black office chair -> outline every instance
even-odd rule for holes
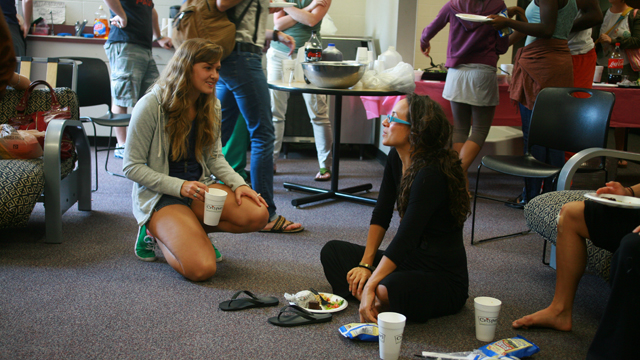
[[[107,105],[107,114],[101,117],[79,117],[83,121],[91,121],[94,131],[95,163],[95,169],[96,187],[92,191],[98,191],[98,152],[103,151],[107,151],[105,163],[105,171],[112,176],[125,177],[124,175],[112,172],[108,170],[108,162],[111,150],[115,150],[115,146],[112,146],[113,130],[114,127],[124,127],[128,126],[131,118],[131,114],[113,114],[111,111],[112,100],[111,95],[111,81],[107,65],[103,60],[97,58],[77,57],[62,57],[83,62],[78,66],[77,83],[77,91],[79,106],[81,107],[101,105]],[[98,149],[97,141],[96,124],[110,128],[107,148]],[[58,66],[58,86],[68,86],[65,82],[70,82],[72,66]]]
[[[477,198],[481,198],[506,203],[511,202],[478,194],[481,167],[485,167],[503,174],[525,178],[555,179],[562,169],[536,160],[531,154],[532,146],[537,145],[561,151],[578,152],[587,148],[597,147],[606,148],[607,137],[610,119],[615,99],[615,94],[609,92],[589,89],[571,88],[545,88],[538,95],[533,109],[527,150],[525,154],[520,156],[502,155],[488,155],[483,157],[478,167],[473,205],[471,237],[471,244],[474,245],[474,239]],[[527,234],[530,230],[476,241],[476,243]],[[571,95],[575,93],[586,93],[591,96],[587,98],[578,98]]]

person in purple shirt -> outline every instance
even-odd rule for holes
[[[331,285],[334,293],[345,298],[360,300],[360,322],[376,322],[378,313],[388,311],[402,313],[410,321],[423,322],[429,319],[456,313],[463,307],[468,297],[468,277],[466,251],[463,244],[462,229],[469,212],[469,200],[465,187],[464,175],[457,152],[448,149],[452,128],[440,105],[427,96],[410,95],[396,104],[392,113],[383,122],[383,144],[392,147],[388,157],[376,206],[373,212],[365,246],[338,240],[329,241],[321,251],[321,260],[327,280]],[[401,220],[399,227],[385,251],[379,249],[390,223],[396,203]]]
[[[503,0],[452,0],[445,4],[431,24],[424,29],[420,41],[421,49],[425,56],[430,56],[430,40],[449,23],[450,25],[446,65],[448,72],[442,97],[450,101],[454,120],[453,149],[458,152],[465,173],[482,148],[492,123],[496,107],[499,103],[499,94],[496,65],[500,54],[505,54],[509,46],[508,36],[501,37],[499,32],[486,23],[468,21],[455,16],[459,14],[488,15],[497,14],[507,8]]]

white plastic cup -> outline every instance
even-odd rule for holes
[[[357,48],[356,57],[356,62],[364,64],[367,64],[369,61],[368,48],[366,47],[359,47]]]
[[[600,83],[601,81],[604,66],[596,66],[595,69],[593,82],[596,83]]]
[[[406,317],[401,314],[393,312],[383,312],[378,315],[379,345],[380,358],[386,360],[397,360],[399,357],[403,333],[406,321]]]
[[[374,70],[378,73],[380,73],[384,71],[385,70],[384,66],[384,62],[383,62],[380,60],[375,60],[374,63]]]
[[[501,305],[501,301],[497,299],[489,297],[476,297],[474,300],[476,337],[479,341],[489,342],[493,341],[494,337]]]
[[[218,226],[220,218],[227,195],[227,192],[223,190],[215,188],[209,188],[207,192],[205,192],[205,205],[204,214],[203,218],[204,224],[211,226]]]
[[[282,61],[282,82],[285,83],[289,83],[293,82],[296,62],[296,60],[286,59]]]

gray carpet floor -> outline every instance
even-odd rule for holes
[[[267,322],[284,304],[283,294],[311,288],[330,293],[319,259],[320,248],[330,239],[342,239],[364,244],[372,207],[343,201],[327,201],[295,208],[289,202],[303,193],[285,191],[282,185],[284,181],[329,187],[329,183],[316,183],[312,179],[317,171],[317,162],[313,151],[303,148],[278,161],[278,174],[274,177],[275,200],[280,214],[305,226],[305,231],[298,234],[216,234],[217,245],[224,257],[216,275],[208,281],[196,283],[185,280],[162,259],[151,263],[142,262],[134,256],[133,249],[137,228],[131,212],[131,182],[100,172],[100,191],[93,193],[92,212],[80,212],[75,206],[63,216],[64,243],[58,245],[44,244],[44,208],[38,203],[27,229],[3,231],[0,242],[0,359],[11,359],[377,359],[378,343],[360,343],[343,338],[337,330],[341,325],[359,322],[358,303],[351,303],[328,323],[290,328],[275,327]],[[535,234],[470,246],[470,219],[464,231],[470,278],[469,299],[459,314],[431,320],[424,324],[407,323],[402,343],[401,359],[412,359],[422,351],[456,352],[473,350],[485,344],[475,339],[473,308],[473,297],[492,296],[503,301],[495,340],[523,335],[541,348],[535,359],[583,359],[601,317],[609,291],[608,286],[601,278],[591,274],[585,275],[577,292],[572,332],[561,332],[545,329],[513,330],[510,323],[515,319],[545,307],[553,297],[556,271],[541,263],[543,239]],[[481,238],[525,228],[523,212],[493,202],[479,201],[477,236]],[[370,182],[374,190],[366,196],[376,197],[384,167],[372,157],[360,160],[353,149],[345,148],[341,164],[340,185],[344,187]],[[234,312],[221,312],[217,306],[238,290],[247,289],[260,296],[277,296],[281,306]],[[488,173],[483,179],[483,193],[509,197],[517,195],[523,185],[519,180]],[[397,214],[381,247],[387,246],[398,225]],[[638,167],[631,163],[626,174],[638,174]],[[121,160],[111,162],[114,169],[121,165]]]

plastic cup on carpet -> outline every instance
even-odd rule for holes
[[[406,321],[406,317],[401,314],[393,312],[383,312],[378,315],[379,345],[380,358],[386,360],[396,360],[399,356],[403,333]]]
[[[478,297],[474,298],[475,316],[476,339],[487,342],[493,341],[495,334],[496,327],[501,306],[501,301],[491,297]]]
[[[216,226],[218,225],[222,210],[227,196],[227,192],[223,190],[214,188],[209,188],[207,192],[205,192],[205,209],[204,213],[203,220],[206,225],[212,226]]]

